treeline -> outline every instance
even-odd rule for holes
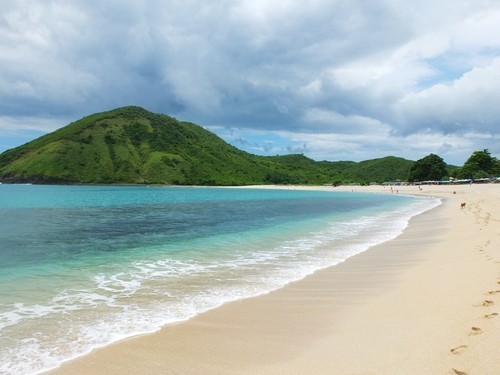
[[[474,180],[492,177],[496,177],[500,176],[500,160],[492,156],[488,149],[478,151],[474,151],[461,168],[457,167],[451,168],[444,162],[442,158],[435,154],[431,154],[415,162],[410,169],[408,178],[408,182],[438,181],[449,178]]]

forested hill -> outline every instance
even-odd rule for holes
[[[19,147],[6,151],[0,155],[0,181],[8,182],[55,183],[85,183],[108,184],[113,183],[136,184],[220,185],[277,184],[330,184],[352,182],[379,182],[407,178],[409,169],[414,162],[400,158],[392,157],[370,160],[358,163],[346,161],[332,162],[317,162],[302,155],[292,155],[265,157],[253,155],[233,147],[214,134],[195,124],[180,121],[165,115],[152,113],[138,107],[124,107],[110,111],[91,115]]]

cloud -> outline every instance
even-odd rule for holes
[[[13,134],[19,131],[36,131],[44,133],[54,131],[68,123],[71,119],[61,118],[56,119],[53,117],[48,117],[44,118],[40,117],[34,118],[29,116],[25,117],[17,116],[13,117],[5,116],[0,116],[0,135],[5,134]]]
[[[426,129],[440,130],[444,133],[462,133],[475,130],[491,134],[498,134],[498,121],[500,117],[500,108],[498,104],[500,100],[500,58],[495,58],[489,65],[482,67],[477,67],[466,73],[461,77],[450,84],[437,84],[429,88],[416,93],[412,93],[402,98],[396,106],[397,110],[401,115],[406,126],[400,130],[404,133],[414,133]]]
[[[457,135],[445,135],[437,133],[414,134],[407,136],[393,136],[383,131],[376,133],[340,134],[324,133],[295,133],[279,132],[280,139],[277,145],[289,145],[298,152],[303,152],[308,156],[316,160],[348,160],[359,161],[388,156],[401,156],[413,160],[418,160],[429,154],[429,150],[441,156],[450,164],[461,165],[471,154],[471,150],[478,144],[482,144],[494,154],[498,154],[500,150],[499,136],[486,136],[480,133],[466,133],[461,136]],[[274,151],[282,154],[286,149],[276,147]]]
[[[22,121],[40,130],[47,129],[46,120],[67,118],[73,120],[92,113],[132,104],[206,126],[244,129],[255,138],[241,137],[239,145],[268,153],[302,149],[308,155],[322,155],[308,142],[294,141],[287,145],[284,140],[266,143],[258,134],[299,134],[328,139],[333,149],[341,139],[342,147],[360,150],[356,155],[377,155],[384,145],[403,156],[417,155],[410,150],[390,147],[405,139],[412,139],[424,153],[436,152],[434,141],[426,146],[430,133],[444,145],[442,149],[450,155],[458,155],[463,134],[484,134],[488,140],[497,135],[499,78],[500,40],[497,30],[500,23],[500,5],[496,0],[478,2],[424,1],[405,3],[398,0],[367,1],[313,0],[306,2],[250,0],[225,0],[216,2],[144,0],[101,1],[13,0],[3,5],[0,21],[0,128],[22,129]],[[486,147],[479,136],[468,152]],[[383,142],[378,146],[371,139]]]
[[[324,130],[330,130],[336,134],[349,133],[374,133],[387,128],[387,126],[376,119],[358,115],[343,115],[334,111],[330,111],[318,108],[311,108],[305,113],[304,118],[305,123],[309,124],[308,128],[312,128],[319,125]]]

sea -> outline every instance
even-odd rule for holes
[[[0,374],[36,374],[58,367],[61,363],[127,337],[157,331],[164,325],[182,321],[231,301],[268,293],[324,268],[334,266],[371,247],[400,235],[412,217],[439,205],[439,198],[380,194],[328,191],[308,191],[291,188],[277,189],[122,186],[61,186],[1,184],[0,189]]]

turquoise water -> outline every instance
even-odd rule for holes
[[[56,367],[62,362],[131,335],[154,331],[165,324],[181,321],[230,301],[269,292],[322,268],[337,264],[375,244],[394,238],[402,232],[411,217],[439,204],[438,199],[383,195],[293,190],[89,186],[0,185],[0,373],[36,373]]]

